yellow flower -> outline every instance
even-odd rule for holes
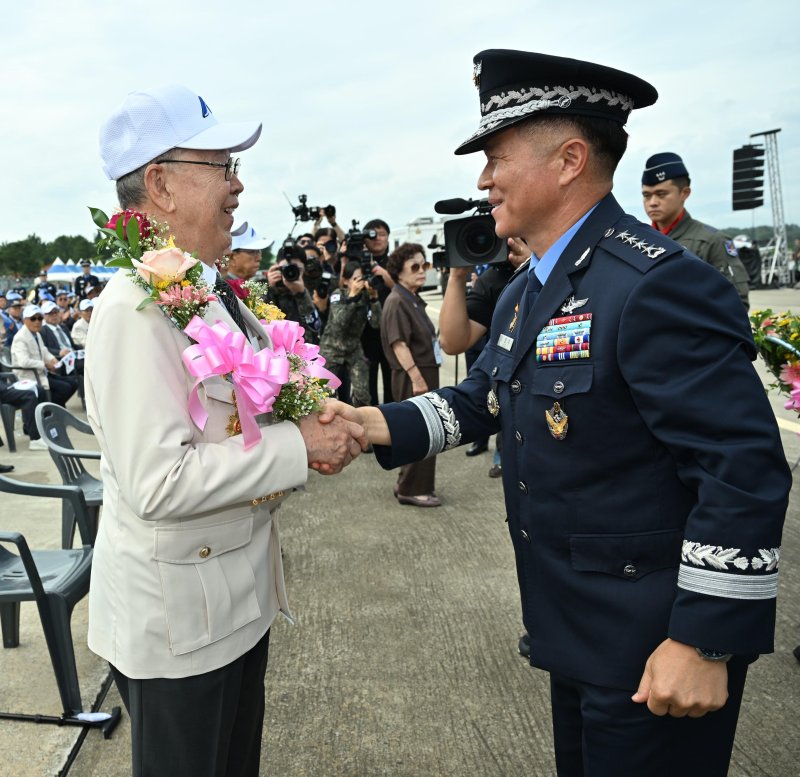
[[[185,279],[182,282],[181,280],[181,285],[182,287],[186,287],[191,285],[190,281],[189,281]]]
[[[168,248],[175,248],[177,247],[174,241],[174,236],[170,234],[166,244],[165,247]]]

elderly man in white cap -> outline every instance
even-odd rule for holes
[[[244,221],[244,230],[239,234],[232,233],[231,251],[227,258],[226,280],[245,281],[254,277],[259,270],[262,258],[262,251],[270,246],[274,241],[260,237],[254,228]]]
[[[89,648],[108,660],[132,722],[133,775],[181,777],[257,776],[259,768],[269,630],[278,612],[288,613],[275,511],[283,499],[306,482],[309,464],[327,474],[338,471],[360,452],[361,427],[350,422],[325,426],[312,414],[295,423],[266,421],[255,444],[246,449],[241,435],[229,436],[227,426],[233,410],[231,385],[220,378],[206,379],[199,391],[208,416],[203,430],[193,423],[188,407],[194,380],[180,359],[191,340],[154,306],[136,310],[147,294],[126,272],[117,272],[96,302],[87,341],[86,386],[87,415],[101,446],[105,503],[94,554],[89,606]],[[202,97],[179,85],[131,93],[100,129],[100,148],[106,174],[115,181],[120,204],[167,226],[177,245],[203,262],[203,277],[219,296],[204,311],[207,322],[223,321],[233,332],[239,326],[256,349],[271,345],[264,329],[217,273],[214,263],[230,250],[234,215],[243,187],[235,153],[252,147],[262,131],[260,122],[220,123]]]
[[[49,391],[53,402],[65,407],[67,402],[77,389],[77,383],[74,379],[58,375],[58,361],[47,348],[41,336],[44,316],[40,307],[29,303],[22,312],[23,326],[15,335],[11,347],[11,353],[14,372],[19,380],[31,380],[38,384],[40,391],[40,400],[45,395],[41,392]]]
[[[75,345],[81,348],[85,348],[86,341],[93,311],[95,303],[94,300],[84,299],[79,303],[78,310],[78,318],[72,328],[71,336]]]

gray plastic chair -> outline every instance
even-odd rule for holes
[[[85,434],[94,434],[89,424],[76,417],[59,405],[48,402],[37,406],[35,414],[37,427],[41,437],[47,445],[50,455],[58,470],[64,484],[78,486],[83,493],[89,512],[89,527],[93,545],[97,532],[100,508],[103,502],[103,483],[88,472],[83,464],[82,459],[92,459],[99,460],[101,452],[75,449],[68,434],[69,426]],[[62,547],[71,547],[75,528],[75,521],[63,521]],[[63,508],[69,518],[70,506],[64,502]]]
[[[90,541],[87,507],[81,491],[77,486],[56,486],[31,484],[0,476],[0,491],[31,496],[58,498],[71,504],[71,512],[77,523],[83,547],[76,549],[31,551],[23,535],[12,531],[0,531],[0,620],[4,649],[18,647],[20,634],[20,604],[24,601],[36,601],[58,688],[63,710],[61,717],[8,712],[0,712],[0,718],[101,728],[106,739],[120,719],[120,708],[114,708],[111,713],[95,713],[86,718],[81,697],[71,630],[71,617],[74,606],[88,593],[93,552]],[[18,555],[10,552],[5,545],[16,545]]]
[[[17,448],[14,433],[16,407],[10,404],[0,403],[0,416],[10,452],[16,452]],[[11,386],[17,379],[13,372],[0,372],[0,387],[5,388]]]

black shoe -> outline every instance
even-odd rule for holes
[[[8,473],[14,471],[15,467],[12,465],[4,465],[0,464],[0,473]]]
[[[488,441],[484,440],[485,441],[478,441],[474,442],[470,445],[466,451],[466,456],[470,457],[478,455],[488,450]]]
[[[528,633],[526,633],[519,639],[518,648],[519,654],[526,659],[530,659],[531,652],[530,639]]]
[[[502,464],[493,464],[488,473],[489,478],[500,478],[502,475]]]

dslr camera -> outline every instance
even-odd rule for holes
[[[444,257],[434,255],[434,267],[438,258],[441,267],[466,267],[487,264],[501,263],[508,259],[508,249],[506,240],[497,236],[495,232],[495,225],[488,199],[477,200],[456,198],[437,202],[434,207],[436,212],[442,214],[458,214],[474,208],[473,214],[463,218],[447,220],[444,224]]]
[[[299,197],[299,204],[296,206],[292,206],[292,211],[297,222],[317,221],[322,215],[329,219],[335,219],[336,210],[334,206],[330,204],[324,207],[309,207],[307,204],[307,195],[302,193]]]
[[[372,270],[374,263],[372,253],[364,245],[364,239],[374,239],[378,236],[376,230],[372,229],[360,231],[357,220],[352,220],[352,227],[348,232],[346,238],[347,247],[345,257],[347,261],[355,261],[359,263],[362,271],[362,275],[373,288],[378,289],[385,285],[382,277],[373,275]]]
[[[291,282],[297,281],[300,277],[302,270],[296,265],[291,263],[290,259],[298,259],[305,263],[306,257],[304,249],[298,245],[295,239],[289,236],[283,242],[278,252],[277,259],[289,261],[290,263],[279,268],[281,272],[283,280]]]

